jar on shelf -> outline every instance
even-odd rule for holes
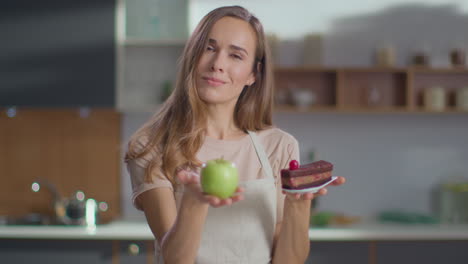
[[[465,66],[466,62],[466,54],[464,50],[462,49],[456,48],[458,49],[453,49],[450,53],[450,59],[452,66]]]
[[[411,65],[416,66],[422,66],[426,67],[431,65],[430,56],[430,49],[428,44],[427,43],[424,43],[420,44],[418,48],[417,48],[413,51],[413,55],[411,59]]]
[[[376,54],[376,64],[377,66],[390,67],[395,65],[395,52],[393,46],[389,45],[385,45],[377,49]]]
[[[430,62],[429,59],[429,55],[426,53],[422,51],[417,51],[413,56],[412,61],[412,65],[417,66],[429,66]]]
[[[435,111],[442,111],[445,109],[446,105],[446,92],[444,88],[439,86],[433,86],[435,87],[426,88],[424,91],[423,95],[424,107],[426,110]]]
[[[457,110],[466,111],[468,111],[468,85],[467,87],[463,87],[458,89],[456,92],[456,106]]]

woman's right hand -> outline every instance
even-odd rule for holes
[[[185,191],[203,203],[207,203],[213,207],[217,208],[223,206],[230,205],[239,201],[243,200],[243,196],[244,188],[240,187],[237,187],[236,191],[233,196],[225,199],[221,199],[221,198],[203,193],[200,183],[200,176],[194,172],[185,170],[180,170],[176,176],[179,182],[184,185]]]

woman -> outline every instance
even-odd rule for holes
[[[183,52],[175,90],[164,104],[159,112],[132,136],[126,156],[127,167],[132,180],[134,205],[145,213],[149,225],[156,239],[156,252],[160,263],[302,263],[307,259],[309,247],[308,235],[310,203],[315,194],[287,195],[282,194],[279,173],[293,159],[299,160],[299,147],[295,138],[272,125],[273,82],[271,60],[262,26],[257,18],[240,6],[217,8],[205,16],[194,31]],[[241,185],[233,197],[223,199],[204,194],[199,183],[200,166],[203,162],[222,157],[237,164]],[[334,185],[344,184],[344,178],[340,177]],[[327,191],[323,189],[317,194],[324,195]]]

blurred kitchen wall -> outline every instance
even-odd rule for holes
[[[468,119],[466,115],[456,114],[395,114],[279,113],[274,116],[276,125],[295,136],[301,144],[301,162],[308,162],[310,152],[315,152],[315,159],[328,159],[336,165],[336,174],[348,177],[348,182],[345,186],[329,189],[329,195],[319,199],[319,208],[357,215],[372,215],[383,209],[403,209],[421,212],[431,212],[431,192],[438,182],[453,177],[468,176],[468,143],[466,139],[468,132]],[[371,66],[374,48],[388,41],[396,48],[398,66],[406,66],[406,57],[417,48],[428,45],[431,57],[436,59],[438,65],[443,66],[455,42],[467,46],[468,10],[466,1],[415,1],[402,5],[400,1],[381,1],[382,6],[376,6],[376,1],[351,1],[329,4],[297,0],[295,4],[280,0],[231,1],[193,0],[190,5],[191,21],[195,23],[208,11],[219,5],[239,3],[251,9],[263,22],[267,32],[273,32],[286,39],[299,39],[308,32],[324,34],[324,65],[335,66]],[[130,201],[131,191],[128,175],[122,167],[122,200],[124,217],[131,219],[142,219],[142,215],[133,208]],[[151,114],[131,112],[124,114],[122,140],[124,145],[130,136]],[[299,64],[300,52],[296,49],[282,49],[281,58],[289,58],[288,65]],[[323,14],[330,15],[316,21]]]
[[[247,8],[257,16],[261,21],[267,33],[275,33],[281,38],[288,39],[297,38],[312,32],[325,33],[333,29],[335,21],[345,18],[360,16],[372,16],[377,15],[400,6],[418,6],[434,8],[448,6],[455,6],[458,11],[466,14],[468,11],[468,2],[464,0],[383,0],[378,1],[372,0],[323,1],[297,0],[288,1],[278,0],[191,0],[189,12],[190,32],[194,29],[196,25],[203,16],[216,7],[227,5],[240,5]],[[435,17],[428,17],[428,24],[432,20],[436,20]],[[395,17],[394,22],[398,22]]]

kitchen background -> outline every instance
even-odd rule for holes
[[[0,31],[3,35],[0,45],[0,197],[0,215],[13,214],[18,217],[29,211],[49,207],[51,196],[33,194],[30,189],[31,181],[39,176],[53,181],[65,195],[70,195],[80,186],[87,195],[109,203],[109,210],[103,213],[105,219],[144,223],[144,215],[131,206],[131,182],[122,160],[128,139],[158,108],[174,81],[178,60],[188,35],[204,14],[218,6],[236,4],[244,5],[261,19],[272,45],[280,78],[278,94],[307,84],[306,78],[325,78],[327,88],[339,86],[336,98],[327,103],[320,101],[308,108],[279,104],[274,116],[276,125],[296,137],[300,143],[302,163],[321,158],[335,163],[335,174],[348,177],[345,186],[329,189],[329,194],[318,199],[317,211],[338,213],[363,219],[374,219],[382,212],[395,212],[433,216],[441,183],[468,181],[468,129],[467,100],[461,102],[458,109],[451,94],[448,107],[441,109],[426,109],[422,100],[410,90],[394,108],[361,106],[338,107],[356,94],[345,90],[360,85],[353,82],[353,70],[359,69],[377,79],[391,80],[381,85],[387,88],[420,81],[423,85],[414,85],[415,94],[435,85],[452,93],[468,86],[468,72],[465,66],[466,54],[462,53],[463,63],[454,69],[451,51],[468,51],[468,2],[463,0],[314,1],[300,0],[289,1],[273,0],[238,1],[212,0],[166,0],[31,1],[7,1],[0,11]],[[125,228],[111,229],[103,239],[115,240],[112,244],[75,242],[70,246],[57,242],[45,243],[39,250],[53,254],[66,248],[77,250],[77,263],[84,263],[82,256],[102,249],[98,263],[121,263],[132,260],[126,257],[146,248],[149,264],[152,247],[150,232],[139,225],[132,226],[127,235]],[[339,263],[348,258],[350,263],[377,263],[374,243],[366,238],[355,243],[336,243],[343,240],[342,232],[336,242],[327,234],[314,233],[311,239],[330,241],[331,245],[315,242],[314,255],[328,263]],[[379,247],[383,262],[392,263],[395,247],[403,257],[414,253],[413,263],[421,263],[427,252],[441,252],[458,260],[465,244],[441,241],[420,245],[408,234],[410,242],[381,243]],[[0,240],[0,257],[17,248],[38,248],[35,241],[24,242],[0,228],[0,236],[17,240]],[[440,70],[421,70],[422,78],[407,68],[421,51],[429,59],[428,66]],[[457,198],[459,215],[451,223],[468,222],[466,187]],[[383,62],[390,68],[376,67],[379,52],[385,52]],[[83,239],[80,234],[74,233],[67,238]],[[432,255],[428,255],[426,263],[438,260]],[[396,233],[407,233],[403,227],[397,227]],[[316,91],[313,85],[302,88]],[[11,259],[23,256],[21,251]],[[56,232],[48,229],[45,236]]]
[[[310,162],[310,152],[315,153],[314,159],[324,159],[332,161],[336,165],[335,173],[349,178],[344,187],[330,189],[330,194],[319,200],[319,209],[334,211],[357,216],[374,216],[383,210],[396,209],[421,213],[433,213],[434,192],[442,181],[468,177],[468,141],[464,140],[468,131],[468,122],[466,114],[414,113],[299,113],[281,112],[274,115],[276,125],[295,136],[300,141],[302,162]],[[465,30],[468,23],[467,5],[460,1],[414,1],[408,4],[403,1],[362,2],[348,1],[339,7],[330,3],[311,3],[307,1],[297,1],[297,5],[285,5],[283,1],[191,1],[189,10],[191,31],[201,17],[215,7],[238,2],[248,8],[263,21],[266,31],[280,39],[276,53],[278,66],[301,66],[304,52],[303,39],[306,34],[320,34],[322,41],[320,47],[323,53],[316,63],[331,67],[354,66],[373,66],[376,49],[384,45],[392,45],[395,51],[395,65],[402,67],[408,66],[410,56],[419,49],[428,49],[433,67],[450,67],[449,52],[459,46],[468,48],[468,35]],[[125,86],[130,92],[134,86],[157,87],[164,75],[173,77],[173,70],[176,66],[174,58],[180,50],[175,47],[160,49],[139,46],[128,48],[125,71],[127,78]],[[122,135],[124,142],[151,114],[132,112],[124,114]],[[129,179],[123,167],[122,172],[123,214],[130,218],[142,216],[132,206],[129,199],[131,192]],[[468,80],[464,75],[464,81],[467,86]],[[269,9],[263,7],[268,3]]]

